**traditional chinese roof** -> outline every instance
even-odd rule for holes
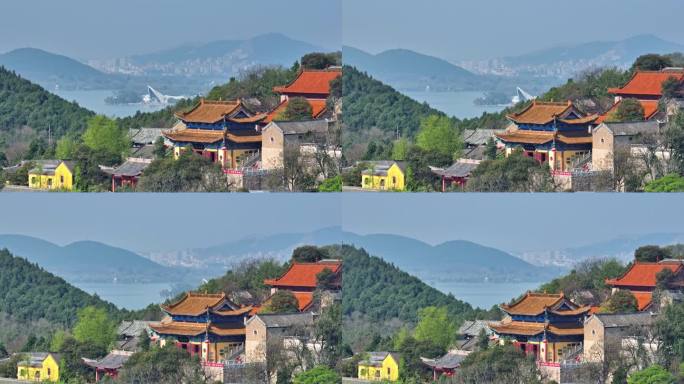
[[[451,178],[462,178],[469,177],[472,171],[478,167],[481,161],[477,160],[460,159],[446,169],[437,167],[430,167],[431,171],[437,175],[446,177]]]
[[[641,122],[635,122],[619,123],[605,122],[600,124],[595,130],[597,130],[602,126],[610,130],[614,136],[635,136],[643,134],[655,133],[659,133],[659,123],[656,121],[645,121]]]
[[[110,173],[115,176],[126,176],[131,177],[140,176],[143,172],[151,163],[152,159],[146,159],[128,158],[124,163],[113,169]]]
[[[314,320],[313,313],[309,312],[305,313],[274,314],[259,314],[247,321],[249,322],[254,321],[258,318],[267,328],[286,328],[300,326],[309,327],[314,325]]]
[[[633,296],[636,298],[637,302],[637,310],[642,311],[646,309],[651,305],[652,301],[652,292],[632,292]]]
[[[522,111],[507,115],[509,119],[517,124],[524,124],[545,125],[551,123],[555,120],[563,123],[573,125],[589,124],[595,121],[598,115],[590,115],[586,116],[575,107],[571,101],[563,102],[545,102],[534,100]]]
[[[554,314],[561,315],[580,315],[589,311],[590,307],[587,306],[581,307],[569,300],[563,293],[557,294],[536,293],[528,291],[521,299],[510,305],[504,304],[500,306],[502,310],[511,315],[523,315],[534,316],[539,315],[547,311]]]
[[[239,100],[222,101],[206,100],[202,98],[199,103],[194,108],[187,112],[180,112],[175,115],[180,119],[186,122],[209,123],[215,123],[222,120],[226,117],[238,111],[241,105]]]
[[[533,322],[511,321],[503,321],[501,322],[493,322],[488,325],[498,334],[532,336],[541,334],[545,332],[554,334],[560,336],[578,336],[583,335],[584,332],[582,324],[566,323],[549,323]]]
[[[645,313],[618,314],[608,314],[598,313],[591,316],[597,319],[603,324],[604,328],[620,328],[634,326],[649,326],[654,322],[656,315],[649,313]],[[585,321],[587,322],[592,318],[590,318]]]
[[[307,99],[312,109],[312,119],[319,119],[327,110],[327,105],[325,99]],[[262,121],[267,122],[277,121],[278,117],[285,111],[289,102],[289,98],[283,101],[270,112],[269,112]]]
[[[205,143],[207,144],[222,141],[224,137],[224,131],[222,130],[189,129],[179,129],[181,130],[169,131],[165,131],[164,136],[173,141],[178,142],[188,142]]]
[[[642,107],[644,111],[644,120],[648,120],[652,118],[657,114],[659,110],[658,106],[659,102],[656,100],[638,100]],[[619,106],[623,100],[621,100],[616,103],[607,111],[596,119],[596,123],[599,124],[604,122],[609,119],[612,114],[616,113]]]
[[[226,297],[225,293],[215,294],[206,294],[190,292],[187,292],[184,297],[175,303],[161,306],[162,310],[173,315],[177,315],[198,316],[205,313],[210,310],[215,311],[226,311],[224,307],[228,306],[232,310],[240,308],[229,301]]]
[[[465,144],[473,146],[480,146],[485,145],[490,138],[494,138],[495,134],[501,132],[501,130],[489,129],[478,128],[478,129],[464,131],[463,136],[463,140]]]
[[[456,352],[449,352],[443,356],[439,358],[435,359],[430,359],[421,357],[421,361],[425,364],[434,369],[439,370],[452,370],[458,368],[466,357],[468,356],[469,352],[461,351]]]
[[[614,279],[607,279],[606,284],[613,287],[630,287],[651,288],[651,289],[656,287],[657,274],[665,269],[670,269],[672,272],[677,273],[681,272],[684,268],[684,263],[681,261],[662,261],[657,263],[651,262],[645,262],[635,261],[623,275]]]
[[[548,143],[554,141],[561,142],[567,144],[592,144],[592,139],[591,135],[588,131],[566,132],[540,131],[516,129],[497,134],[496,134],[496,136],[502,141],[510,143],[529,144],[533,144],[538,145]]]
[[[342,262],[338,260],[325,260],[314,263],[303,263],[293,262],[287,271],[280,277],[276,279],[268,279],[264,281],[264,284],[275,287],[292,287],[313,288],[317,288],[317,275],[324,270],[327,269],[336,274],[340,272],[342,267]]]
[[[114,350],[107,355],[103,358],[99,360],[88,359],[86,358],[82,358],[83,362],[87,365],[94,368],[104,370],[117,370],[121,368],[128,360],[133,353],[133,352]]]
[[[325,120],[309,120],[307,121],[281,121],[271,122],[268,126],[264,127],[264,131],[272,127],[276,127],[282,131],[284,135],[294,135],[312,133],[328,133],[329,122]]]
[[[140,128],[130,128],[128,135],[131,141],[132,142],[137,145],[141,145],[154,144],[157,139],[162,135],[163,128],[155,128],[144,127]]]
[[[665,70],[661,71],[636,71],[628,82],[622,88],[609,88],[608,92],[612,94],[624,96],[649,96],[662,97],[662,86],[664,82],[670,78],[674,78],[680,82],[684,80],[684,70]]]
[[[243,323],[207,323],[181,322],[174,321],[166,322],[151,323],[150,326],[156,333],[169,335],[188,336],[198,336],[202,334],[208,333],[220,336],[236,336],[245,335],[245,328]]]
[[[287,94],[316,94],[323,95],[325,99],[330,93],[330,82],[343,74],[341,68],[330,68],[332,69],[320,70],[311,70],[305,69],[300,72],[295,80],[284,86],[278,86],[273,88],[274,93]]]

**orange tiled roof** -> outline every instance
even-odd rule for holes
[[[645,310],[646,308],[650,306],[652,299],[652,292],[632,292],[632,293],[635,297],[637,301],[638,310],[641,311]]]
[[[682,262],[676,261],[661,262],[657,263],[635,261],[631,266],[621,277],[614,279],[607,279],[605,284],[615,287],[634,287],[655,288],[656,284],[656,275],[664,269],[670,269],[672,272],[677,273],[683,270],[684,266]]]
[[[156,332],[162,334],[167,334],[185,336],[196,336],[208,332],[216,335],[223,336],[245,335],[245,328],[243,323],[236,323],[232,324],[228,323],[219,323],[207,325],[207,323],[202,323],[180,322],[171,321],[171,322],[150,323],[150,328]]]
[[[576,119],[567,119],[568,115],[572,112],[579,115],[579,110],[575,107],[571,101],[563,102],[545,102],[535,100],[521,111],[507,115],[509,119],[518,124],[537,124],[541,125],[550,123],[557,119],[562,122],[568,124],[587,124],[593,122],[598,116],[595,115],[583,116]]]
[[[224,130],[186,129],[182,129],[175,131],[167,131],[163,132],[164,136],[173,141],[182,142],[213,143],[224,140]]]
[[[489,325],[496,333],[517,335],[532,336],[540,334],[545,331],[558,335],[583,335],[583,328],[581,325],[573,324],[548,324],[537,322],[531,322],[512,321],[508,322],[489,323]]]
[[[307,99],[312,108],[312,118],[316,119],[320,117],[326,111],[327,107],[325,99]],[[271,122],[275,120],[280,114],[284,112],[287,107],[289,100],[285,100],[270,112],[268,114],[264,120],[264,122]]]
[[[184,121],[203,123],[215,123],[221,120],[226,116],[234,112],[241,106],[240,100],[222,101],[205,100],[203,97],[198,105],[188,112],[182,112],[175,114],[178,118]]]
[[[296,79],[289,84],[284,86],[278,86],[273,88],[273,92],[284,94],[320,94],[326,96],[330,94],[330,82],[343,74],[341,69],[335,68],[337,69],[317,70],[304,70],[300,72]]]
[[[609,88],[608,92],[616,95],[633,96],[644,95],[662,97],[662,84],[668,79],[672,77],[680,81],[684,81],[684,71],[636,71],[628,82],[622,88]]]
[[[576,315],[589,311],[590,307],[581,307],[575,304],[565,297],[563,293],[557,294],[536,293],[528,291],[520,300],[510,305],[501,305],[501,309],[512,315],[528,315],[533,316],[541,314],[546,310],[561,315]],[[572,309],[568,310],[562,310],[558,308],[563,304],[567,304]]]
[[[570,132],[556,133],[549,131],[538,131],[524,130],[516,129],[518,130],[507,131],[502,133],[494,134],[499,138],[504,141],[512,143],[541,144],[547,143],[554,140],[568,144],[591,144],[593,140],[589,132]]]
[[[326,269],[330,270],[334,273],[338,273],[341,269],[342,265],[341,261],[323,261],[315,263],[303,263],[293,262],[289,269],[279,278],[275,279],[268,279],[264,281],[265,284],[276,287],[294,287],[315,288],[317,285],[317,280],[316,275]]]
[[[654,100],[638,100],[642,107],[644,111],[644,120],[648,120],[652,118],[658,111],[658,101]],[[607,120],[610,115],[616,112],[618,107],[622,101],[622,99],[616,103],[607,111],[599,117],[596,121],[597,124],[600,124]]]
[[[313,302],[313,292],[299,292],[293,291],[292,293],[298,302],[298,310],[301,312],[307,311],[311,306]],[[272,298],[272,295],[262,303],[260,307],[258,307],[254,313],[260,313],[262,308],[268,308]]]
[[[233,310],[226,310],[214,311],[214,313],[224,316],[235,316],[247,314],[252,312],[253,308],[252,306],[248,306],[240,308]]]
[[[235,135],[231,133],[227,133],[226,138],[236,143],[260,143],[262,140],[262,136],[261,134],[253,135]]]
[[[175,303],[161,306],[163,310],[171,314],[182,315],[197,316],[207,311],[207,309],[214,307],[224,302],[226,299],[225,293],[215,294],[206,294],[187,292],[182,299]]]

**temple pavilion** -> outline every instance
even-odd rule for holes
[[[278,290],[287,290],[292,292],[298,301],[299,311],[304,312],[311,310],[313,305],[314,293],[318,285],[317,275],[327,269],[336,275],[333,281],[334,288],[338,290],[341,288],[342,264],[341,260],[322,260],[315,263],[305,263],[293,262],[287,271],[281,277],[274,279],[265,279],[264,284],[271,287],[271,294],[275,294]]]
[[[342,75],[342,70],[338,67],[333,67],[323,70],[318,70],[304,69],[300,71],[296,79],[287,85],[274,87],[273,91],[280,96],[280,104],[270,112],[266,118],[267,122],[278,120],[278,116],[283,113],[286,109],[290,99],[296,97],[303,97],[308,101],[312,109],[312,119],[319,119],[325,117],[328,112],[326,104],[327,100],[330,95],[330,82]]]
[[[501,321],[488,324],[500,340],[511,340],[514,346],[529,355],[534,355],[537,361],[543,363],[558,363],[569,358],[575,353],[580,350],[583,340],[583,323],[590,307],[577,305],[562,294],[551,294],[527,292],[522,298],[510,305],[501,305],[500,308],[508,315]]]
[[[594,115],[584,115],[571,101],[563,102],[545,102],[533,100],[528,106],[521,111],[506,116],[512,123],[507,130],[502,133],[497,133],[496,137],[505,145],[505,155],[510,155],[516,148],[521,148],[525,156],[531,157],[543,164],[548,164],[552,171],[561,172],[571,171],[575,164],[590,154],[592,146],[591,128],[598,116]]]
[[[244,349],[245,337],[245,321],[250,315],[252,307],[240,307],[228,300],[225,294],[204,294],[189,292],[176,303],[161,306],[162,311],[167,315],[161,322],[149,324],[153,334],[152,340],[158,341],[161,347],[170,343],[194,356],[197,355],[203,363],[222,363],[237,360]]]
[[[267,117],[267,113],[254,113],[241,100],[217,101],[201,99],[199,104],[189,111],[175,114],[179,120],[172,130],[163,132],[164,136],[172,143],[175,158],[179,157],[182,151],[189,149],[220,164],[225,168],[233,169],[238,167],[249,158],[257,154],[261,146],[261,132],[260,128],[264,125],[263,121]]]
[[[628,270],[620,277],[606,280],[606,285],[612,288],[614,292],[621,289],[628,290],[634,295],[637,300],[638,311],[643,311],[648,310],[652,304],[652,297],[657,285],[657,274],[666,269],[670,269],[673,273],[673,279],[668,282],[667,289],[676,290],[680,290],[684,289],[684,262],[680,260],[664,260],[659,262],[646,262],[634,261]]]

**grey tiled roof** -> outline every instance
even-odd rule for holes
[[[280,128],[285,135],[292,134],[302,134],[311,132],[318,133],[328,133],[328,121],[324,120],[311,120],[309,121],[282,121],[274,122],[270,123]]]
[[[399,362],[399,355],[395,353],[391,352],[367,352],[368,358],[362,362],[369,365],[377,366],[381,366],[383,362],[388,355],[391,355],[396,362]]]
[[[139,176],[150,164],[150,162],[143,161],[137,160],[129,159],[122,164],[111,171],[112,174],[118,176]]]
[[[137,145],[142,145],[153,144],[158,138],[162,136],[162,131],[169,128],[148,128],[144,127],[136,129],[133,128],[129,129],[129,137],[132,142]]]
[[[311,326],[314,324],[313,317],[313,313],[295,313],[291,314],[261,314],[255,315],[269,328],[283,328],[295,326]]]
[[[449,352],[442,357],[435,359],[431,359],[421,358],[424,363],[429,366],[432,367],[444,369],[454,369],[459,367],[464,359],[468,356],[462,353],[457,353]]]
[[[25,357],[19,361],[21,365],[28,361],[28,365],[32,367],[41,367],[44,360],[51,354],[58,364],[60,362],[60,358],[58,354],[53,354],[45,352],[23,352],[19,354]]]
[[[658,133],[659,125],[657,121],[652,120],[650,121],[641,122],[621,123],[613,123],[605,122],[598,126],[605,125],[612,132],[614,136],[629,136],[647,133]]]
[[[374,175],[386,176],[389,169],[395,162],[404,173],[406,169],[406,164],[404,161],[382,160],[377,160],[375,161],[364,161],[363,163],[367,164],[367,169],[361,172],[364,174],[371,174],[371,170]]]
[[[473,130],[465,130],[463,134],[465,144],[476,146],[485,145],[490,138],[494,138],[495,133],[501,132],[500,130],[488,129],[477,129]]]
[[[476,320],[474,321],[465,321],[458,330],[457,333],[461,335],[469,336],[474,337],[478,336],[483,329],[487,335],[491,335],[492,331],[489,327],[487,321],[481,320]]]
[[[83,358],[84,363],[92,367],[102,369],[120,369],[126,362],[130,357],[132,353],[121,351],[112,351],[107,355],[103,358],[99,360],[94,360]]]
[[[137,337],[141,335],[143,331],[148,331],[150,322],[148,321],[135,320],[131,321],[122,321],[119,325],[117,332],[118,336],[129,337]]]
[[[593,315],[601,321],[605,328],[607,328],[637,326],[643,326],[652,324],[655,319],[655,315],[647,312],[638,312],[640,313],[622,314],[602,314],[598,313]]]

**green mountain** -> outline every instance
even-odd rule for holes
[[[71,58],[34,48],[21,48],[0,55],[0,65],[19,74],[23,77],[48,89],[52,89],[56,87],[72,89],[115,89],[121,87],[125,79],[119,75],[107,74]]]
[[[182,281],[189,276],[186,269],[167,267],[158,264],[133,252],[123,249],[92,241],[82,241],[60,246],[47,241],[27,236],[17,235],[0,235],[0,248],[5,248],[52,273],[65,279],[71,283],[111,282],[115,279],[122,283],[134,283],[166,282],[176,280]]]
[[[76,103],[66,101],[35,84],[0,66],[0,152],[6,149],[15,143],[27,142],[37,135],[46,139],[50,127],[54,139],[69,132],[81,132],[86,128],[87,119],[93,116],[93,112],[81,107]]]
[[[385,51],[375,55],[363,51],[346,45],[343,49],[343,64],[353,66],[367,72],[374,77],[400,90],[424,90],[428,87],[434,91],[481,90],[490,88],[491,78],[478,75],[442,59],[405,49],[394,49]]]

